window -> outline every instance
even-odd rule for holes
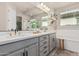
[[[33,29],[41,27],[40,26],[40,21],[36,20],[37,19],[32,19],[31,22],[31,28]]]
[[[62,14],[61,17],[60,24],[61,26],[72,25],[79,25],[79,11],[70,13]]]
[[[44,16],[43,18],[42,16],[42,25],[43,27],[47,27],[49,24],[49,18],[48,20],[49,17],[48,16]]]
[[[42,22],[42,26],[48,26],[48,22],[47,21],[43,21],[45,22]]]
[[[68,25],[76,25],[77,23],[77,22],[76,18],[72,17],[73,18],[68,18],[62,19],[60,20],[60,24],[61,26]]]
[[[79,18],[77,18],[77,23],[79,26]]]

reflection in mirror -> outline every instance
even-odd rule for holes
[[[22,17],[20,16],[16,16],[16,29],[17,31],[21,31],[22,29]]]

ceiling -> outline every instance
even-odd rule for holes
[[[74,4],[74,2],[53,2],[47,3],[47,2],[43,4],[47,5],[47,6],[52,9],[56,8],[54,9],[62,8],[66,6],[68,6],[72,4]]]
[[[36,15],[42,13],[43,13],[43,11],[36,7],[36,6],[29,2],[25,2],[21,3],[15,3],[17,11],[23,12],[22,13],[27,15],[30,16]]]
[[[15,2],[13,3],[16,7],[17,11],[19,11],[26,15],[30,16],[34,17],[32,16],[42,15],[43,16],[47,14],[41,10],[42,9],[37,8],[37,4],[41,3],[39,2]],[[50,8],[50,10],[54,11],[52,10],[57,9],[58,9],[69,6],[70,5],[75,4],[75,2],[44,2],[45,5]]]

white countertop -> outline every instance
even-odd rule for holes
[[[51,32],[44,32],[36,34],[30,33],[25,33],[22,35],[18,35],[11,37],[13,36],[0,36],[0,45],[1,45],[9,43],[18,41],[26,39],[28,39],[41,36],[43,35],[55,33],[55,31]]]

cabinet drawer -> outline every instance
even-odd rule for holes
[[[40,47],[40,52],[43,52],[46,48],[48,51],[48,44],[46,44]]]
[[[46,44],[48,44],[48,40],[45,40],[40,42],[40,46],[42,46]]]
[[[48,38],[49,40],[48,35],[44,35],[46,36],[41,36],[40,39],[40,41],[47,40]]]
[[[48,50],[47,49],[39,54],[41,55],[39,56],[46,56],[48,54]]]
[[[31,39],[25,40],[25,46],[27,46],[27,41],[28,43],[28,45],[35,43],[39,42],[38,41],[38,38],[33,38]]]

